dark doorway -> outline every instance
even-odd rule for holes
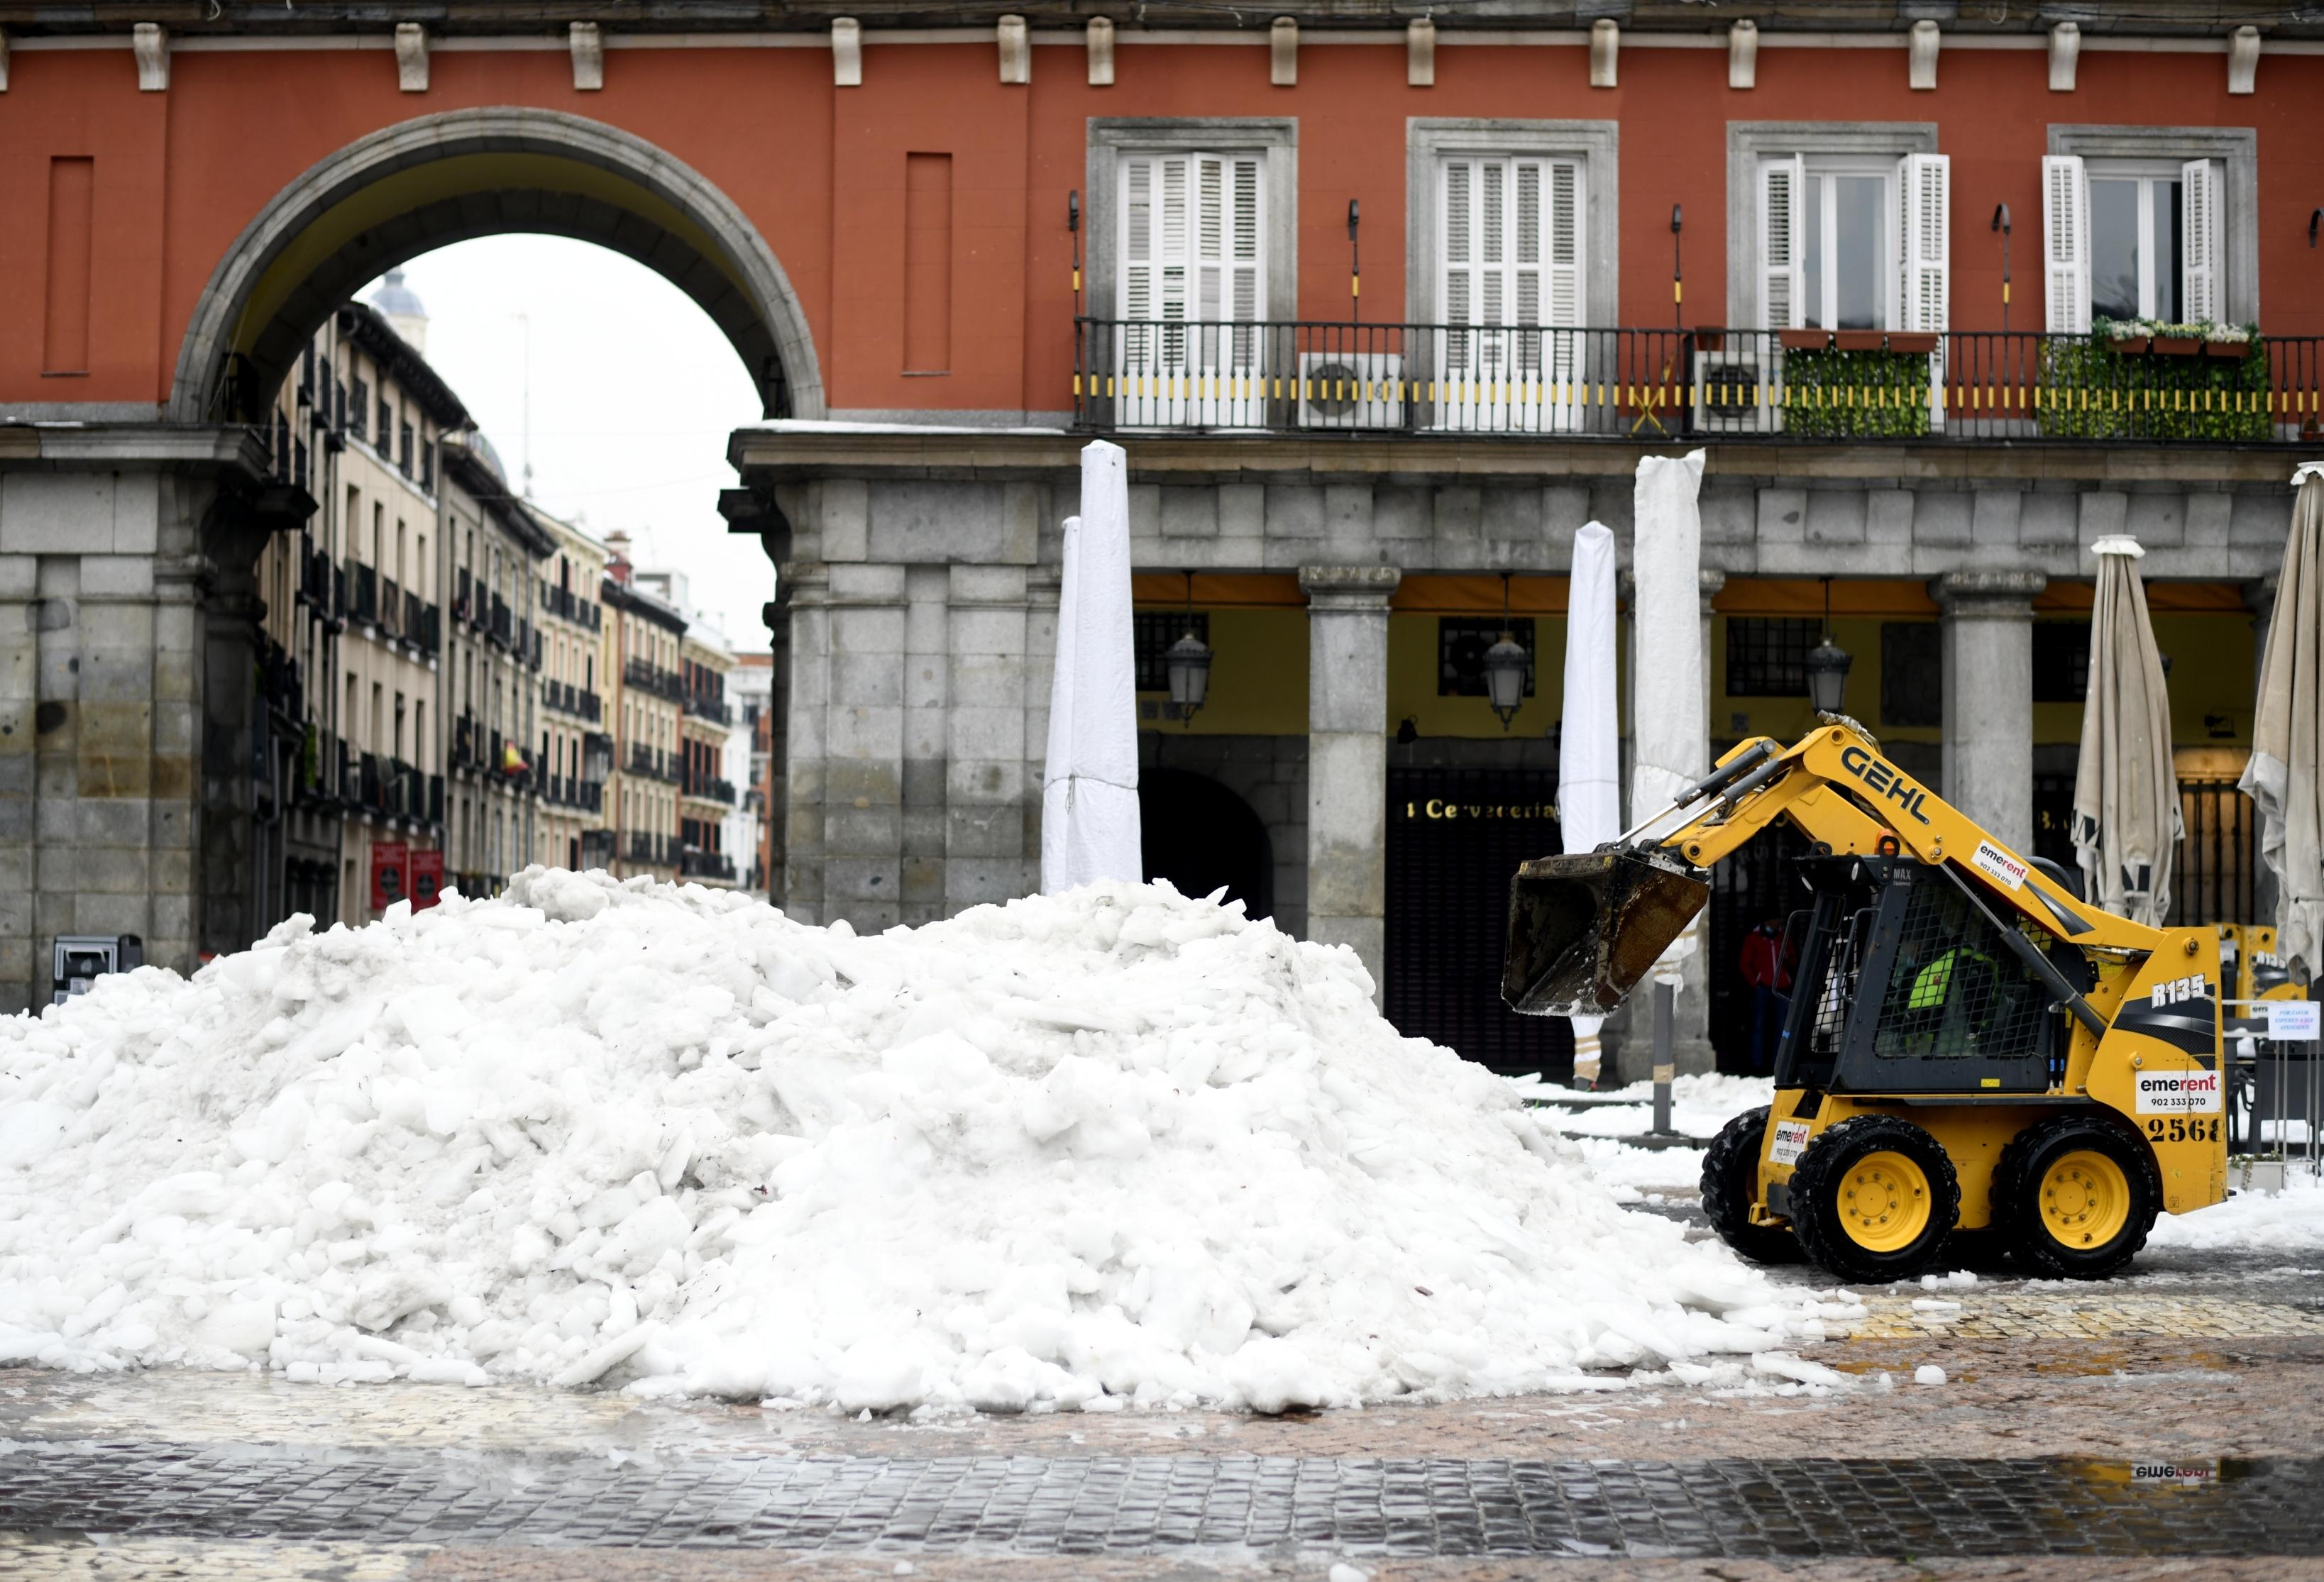
[[[1216,780],[1184,770],[1142,767],[1139,788],[1143,860],[1148,879],[1167,879],[1184,895],[1201,898],[1223,887],[1228,899],[1243,901],[1247,915],[1256,919],[1272,915],[1272,846],[1263,822],[1244,800]]]
[[[1509,880],[1519,862],[1562,850],[1555,814],[1556,776],[1551,770],[1501,767],[1391,767],[1388,775],[1388,821],[1384,1003],[1387,1016],[1403,1034],[1444,1044],[1468,1059],[1506,1073],[1540,1072],[1555,1081],[1571,1079],[1572,1025],[1563,1017],[1518,1016],[1504,1005],[1500,991]]]

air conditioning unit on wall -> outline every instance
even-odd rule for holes
[[[1773,369],[1765,363],[1757,348],[1747,345],[1739,350],[1698,351],[1695,355],[1692,392],[1693,426],[1697,433],[1772,433],[1781,429],[1781,409]]]
[[[1300,355],[1297,410],[1300,428],[1323,429],[1397,429],[1405,426],[1405,409],[1401,354],[1369,352],[1345,353],[1307,352]]]

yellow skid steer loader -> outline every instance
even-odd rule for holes
[[[1783,1011],[1773,1105],[1736,1118],[1711,1145],[1703,1165],[1703,1209],[1728,1245],[1762,1263],[1804,1257],[1846,1282],[1908,1278],[1938,1261],[1954,1230],[1992,1228],[2029,1274],[2099,1279],[2122,1268],[2143,1245],[2158,1210],[2183,1214],[2227,1196],[2219,943],[2215,928],[2150,928],[2086,904],[2059,875],[2012,851],[1889,761],[1855,722],[1831,715],[1790,748],[1764,738],[1741,743],[1668,809],[1595,851],[1526,861],[1513,878],[1503,990],[1511,1007],[1526,1014],[1603,1016],[1614,1008],[1704,906],[1707,869],[1782,818],[1812,842],[1795,865],[1800,907],[1788,917],[1783,951],[1797,965]]]

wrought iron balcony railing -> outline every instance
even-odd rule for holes
[[[1243,431],[1428,436],[1524,436],[1653,442],[1686,439],[2316,444],[2324,413],[2324,337],[2266,337],[2240,341],[2034,333],[1508,328],[1311,322],[1141,322],[1077,319],[1074,412],[1078,427],[1102,431]]]

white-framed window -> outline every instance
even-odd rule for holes
[[[2045,322],[2052,333],[2088,333],[2095,320],[2156,319],[2174,323],[2225,320],[2224,161],[2215,159],[2102,158],[2055,153],[2043,159]]]
[[[1246,324],[1263,320],[1268,313],[1264,158],[1259,152],[1222,153],[1130,150],[1119,157],[1120,311],[1124,319],[1157,323]],[[1256,336],[1237,334],[1195,340],[1222,342],[1231,356],[1249,357]]]
[[[1439,317],[1445,325],[1497,327],[1580,327],[1583,321],[1582,267],[1586,209],[1583,161],[1572,159],[1461,155],[1443,159],[1439,173]]]
[[[1758,170],[1761,235],[1761,302],[1769,328],[1786,329],[1941,331],[1949,327],[1949,158],[1936,153],[1880,154],[1831,153],[1768,157]]]

